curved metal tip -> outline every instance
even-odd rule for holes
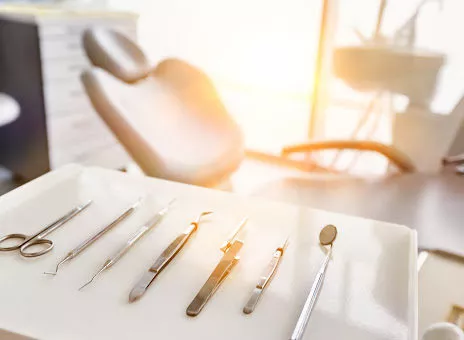
[[[68,255],[61,261],[56,265],[55,272],[45,272],[42,274],[56,276],[58,272],[60,266],[66,262],[71,259],[71,255]]]
[[[57,275],[57,272],[43,272],[44,275],[48,275],[55,276]]]
[[[208,212],[203,212],[199,215],[194,223],[198,225],[202,217],[213,213],[212,211],[206,211]]]

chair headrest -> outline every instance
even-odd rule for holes
[[[87,55],[93,65],[101,68],[105,70],[121,80],[128,83],[132,83],[145,77],[150,73],[152,67],[148,59],[140,47],[129,38],[120,32],[110,29],[99,27],[94,27],[86,30],[83,35],[83,45]]]

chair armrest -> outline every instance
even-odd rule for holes
[[[416,167],[408,156],[399,150],[393,147],[382,143],[371,141],[345,140],[327,140],[329,141],[310,142],[302,144],[284,147],[282,151],[282,156],[288,157],[291,153],[308,153],[325,150],[336,149],[346,149],[375,152],[383,155],[390,161],[402,172],[416,172]]]
[[[449,165],[457,165],[464,164],[464,153],[458,155],[445,157],[442,162],[444,166]]]

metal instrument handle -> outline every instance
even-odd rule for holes
[[[186,313],[190,316],[194,316],[198,315],[209,300],[240,259],[236,256],[242,247],[244,243],[236,239],[231,245],[226,253],[225,253],[220,262],[216,267],[213,272],[188,307]]]
[[[139,240],[151,229],[147,226],[144,226],[138,230],[126,243],[126,244],[111,257],[110,256],[108,266],[107,268],[109,268],[119,261],[132,247]]]
[[[281,247],[275,251],[271,260],[268,264],[263,274],[260,278],[243,310],[244,314],[249,314],[253,312],[260,298],[263,293],[265,288],[273,277],[276,271],[281,259],[283,255],[283,248]]]
[[[60,218],[43,229],[33,236],[32,236],[30,241],[35,238],[42,239],[54,231],[62,226],[86,208],[92,203],[92,201],[88,201],[88,202],[82,205],[76,207]]]
[[[273,255],[272,259],[269,263],[266,269],[258,282],[256,286],[256,288],[264,289],[268,284],[274,275],[282,257],[282,253],[280,250],[276,250]]]
[[[169,263],[179,252],[184,246],[187,242],[190,237],[196,230],[196,225],[191,224],[189,228],[176,238],[163,252],[157,259],[154,264],[150,267],[149,271],[157,273],[163,270]]]
[[[192,222],[190,228],[176,238],[163,252],[155,261],[155,262],[143,276],[134,287],[131,291],[129,295],[129,302],[134,302],[140,298],[141,298],[148,288],[153,282],[158,275],[170,262],[178,253],[186,243],[190,237],[197,228],[196,224]]]
[[[129,239],[123,247],[108,260],[107,268],[109,268],[119,261],[119,259],[125,255],[132,247],[139,240],[149,231],[161,221],[168,211],[170,206],[174,200],[172,200],[166,207],[159,211],[144,225]]]
[[[330,249],[319,272],[317,273],[315,281],[312,286],[309,294],[301,312],[291,337],[290,340],[301,340],[304,334],[306,328],[309,321],[310,316],[313,310],[321,291],[321,290],[325,276],[326,269],[331,256],[332,248]]]
[[[114,227],[124,220],[134,212],[138,204],[135,204],[125,211],[109,224],[94,235],[90,237],[75,248],[69,253],[73,257],[78,255],[96,241],[109,231]]]

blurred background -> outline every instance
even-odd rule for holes
[[[0,13],[7,17],[22,15],[33,18],[39,28],[44,110],[47,117],[48,161],[50,169],[73,161],[120,168],[127,160],[125,152],[112,145],[114,141],[103,127],[92,135],[71,138],[65,126],[85,127],[83,116],[96,116],[78,76],[90,64],[81,45],[80,35],[85,28],[91,26],[109,26],[120,30],[138,42],[154,65],[167,58],[179,58],[204,71],[212,80],[228,112],[239,125],[244,135],[246,150],[255,155],[280,155],[282,148],[307,141],[336,139],[373,140],[392,145],[408,155],[419,169],[426,172],[439,172],[443,156],[461,151],[458,145],[452,149],[462,121],[460,113],[453,112],[464,91],[464,67],[460,61],[464,55],[459,39],[462,23],[459,16],[464,6],[460,0],[393,0],[317,1],[293,0],[285,2],[260,0],[227,2],[204,0],[193,2],[174,0],[166,3],[157,1],[85,0],[79,1],[0,1]],[[354,151],[331,151],[317,156],[317,162],[329,168],[359,174],[384,174],[388,168],[385,157]],[[6,69],[8,47],[3,43],[3,64]],[[0,70],[0,82],[4,88],[9,80]],[[305,154],[293,158],[308,159]],[[6,112],[6,103],[0,109]],[[22,174],[28,178],[36,175]]]

